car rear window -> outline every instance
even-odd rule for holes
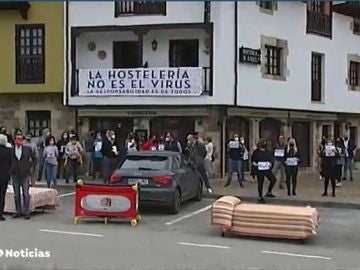
[[[133,155],[135,156],[128,156],[122,164],[120,168],[123,169],[148,170],[167,170],[169,167],[169,161],[168,157],[164,156],[139,156]]]

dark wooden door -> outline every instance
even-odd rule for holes
[[[193,40],[170,40],[169,47],[169,66],[172,67],[198,67],[199,65],[199,42],[198,38]]]
[[[267,118],[260,121],[259,126],[259,131],[260,137],[267,140],[268,144],[268,150],[273,150],[277,142],[281,132],[281,122],[275,119],[271,118]]]
[[[308,122],[298,121],[294,121],[292,127],[292,133],[297,143],[297,146],[299,150],[301,162],[300,165],[302,167],[309,167],[310,165],[310,123]]]
[[[113,42],[113,68],[136,68],[140,66],[139,47],[139,43],[136,41],[117,41]]]

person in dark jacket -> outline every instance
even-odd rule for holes
[[[13,217],[16,218],[20,217],[25,214],[25,219],[30,219],[30,205],[29,182],[29,178],[31,174],[31,168],[33,167],[33,163],[37,161],[34,153],[31,148],[23,145],[24,136],[18,131],[15,137],[15,145],[12,151],[12,167],[11,172],[14,191],[14,198],[15,202],[16,212]],[[24,213],[22,210],[20,188],[22,191]]]
[[[235,134],[233,139],[229,141],[229,142],[227,147],[229,156],[228,163],[228,174],[227,181],[225,185],[225,187],[229,186],[231,184],[233,173],[235,172],[237,173],[239,185],[243,188],[244,187],[243,182],[242,174],[241,169],[242,171],[242,166],[244,150],[242,145],[239,140],[239,135]]]
[[[7,136],[3,134],[0,134],[0,221],[4,221],[5,219],[3,216],[3,212],[5,204],[5,198],[8,184],[10,181],[11,168],[12,160],[12,149],[6,146],[8,142],[7,140]]]
[[[166,134],[165,143],[165,151],[182,152],[182,148],[180,143],[176,140],[175,139],[173,134],[169,133]]]
[[[103,167],[103,171],[102,175],[104,179],[104,183],[109,183],[112,174],[115,169],[117,161],[119,154],[119,148],[116,142],[115,132],[108,130],[106,133],[106,137],[104,138],[101,151],[102,151],[103,157],[103,161],[102,163]]]
[[[286,175],[286,180],[287,190],[288,196],[292,196],[290,195],[296,196],[297,179],[298,169],[298,165],[300,162],[300,158],[299,151],[294,138],[290,138],[288,142],[287,146],[285,150],[285,162],[284,160]]]
[[[258,193],[259,199],[257,200],[261,203],[265,203],[265,199],[263,197],[263,187],[265,176],[270,182],[267,193],[266,192],[266,197],[274,198],[277,197],[271,193],[276,182],[276,178],[271,170],[274,162],[273,158],[273,154],[267,150],[267,144],[266,140],[262,139],[258,143],[257,147],[254,151],[251,158],[252,163],[255,167],[255,173],[257,177],[258,185]]]
[[[345,134],[343,141],[344,141],[345,151],[345,160],[344,169],[343,180],[346,180],[347,178],[347,171],[349,170],[350,177],[350,181],[353,181],[354,160],[354,158],[356,146],[355,142],[349,136],[349,134]]]
[[[339,154],[337,161],[336,170],[336,181],[337,181],[336,185],[337,187],[341,187],[342,185],[342,181],[343,167],[345,163],[346,150],[344,144],[343,140],[341,138],[337,138],[336,143],[336,147]]]
[[[332,196],[335,197],[336,183],[335,181],[336,177],[337,161],[340,155],[332,140],[328,139],[324,148],[321,154],[321,156],[323,160],[322,165],[323,165],[322,170],[322,174],[325,179],[324,184],[324,192],[321,196],[328,196],[328,188],[330,180],[331,180],[332,188]]]
[[[212,189],[210,185],[209,180],[206,173],[205,166],[206,149],[204,144],[197,139],[194,135],[188,135],[187,139],[188,143],[188,150],[190,163],[196,168],[200,175],[208,192],[208,193],[212,193]]]

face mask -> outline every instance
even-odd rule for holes
[[[349,137],[345,136],[345,140],[348,140],[348,138]]]
[[[101,140],[101,136],[97,136],[97,139],[100,140]]]
[[[190,140],[188,140],[187,143],[189,146],[191,144]]]
[[[29,142],[31,141],[31,138],[26,138],[26,141]]]
[[[115,139],[115,135],[112,135],[111,138],[114,139]]]
[[[236,140],[234,141],[239,141],[239,138],[237,137],[233,138]]]
[[[66,139],[69,137],[67,135],[63,135],[63,139],[67,140]]]
[[[332,146],[333,144],[330,142],[327,143],[328,146]]]
[[[290,147],[294,147],[294,144],[290,144]]]
[[[170,140],[170,138],[167,137],[166,140],[168,143]]]
[[[243,144],[246,142],[243,140],[239,141]]]

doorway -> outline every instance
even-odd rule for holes
[[[298,121],[294,121],[292,127],[292,133],[297,143],[297,148],[298,146],[301,161],[299,166],[302,167],[309,167],[310,165],[310,122]]]
[[[281,123],[279,120],[272,118],[266,118],[262,120],[261,120],[259,124],[259,130],[260,138],[266,139],[267,141],[268,146],[268,150],[272,151],[274,149],[279,137],[281,133]]]
[[[199,39],[192,39],[190,40],[169,40],[169,67],[199,67]]]
[[[94,130],[96,132],[100,131],[104,136],[107,130],[114,130],[116,135],[116,142],[118,143],[119,147],[119,151],[121,156],[124,156],[126,151],[125,150],[125,141],[129,133],[133,131],[133,119],[129,118],[91,118],[90,121],[90,130]]]
[[[114,41],[113,44],[113,68],[117,69],[124,68],[138,68],[140,65],[139,60],[139,45],[138,41]]]
[[[187,135],[194,132],[195,128],[195,119],[190,117],[157,117],[150,120],[150,129],[152,133],[158,136],[165,135],[165,133],[170,132],[174,134],[175,138],[181,142],[182,146],[186,146],[186,139]]]

